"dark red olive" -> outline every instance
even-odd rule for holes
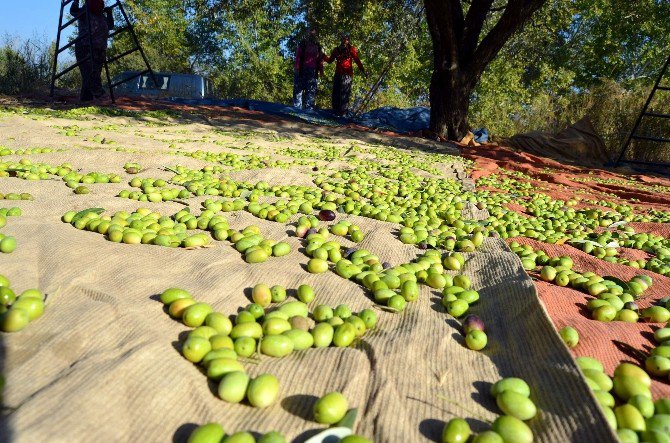
[[[336,217],[336,215],[334,211],[328,210],[322,210],[319,212],[319,216],[320,220],[325,221],[333,221]]]
[[[392,267],[392,265],[388,262],[383,262],[382,265],[383,269],[388,269]]]
[[[484,324],[480,317],[473,314],[469,314],[463,321],[462,325],[464,333],[467,334],[472,330],[477,330],[484,331]]]

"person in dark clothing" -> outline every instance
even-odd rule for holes
[[[336,115],[341,116],[347,114],[349,106],[353,76],[353,63],[355,63],[367,79],[367,73],[359,57],[357,49],[351,45],[350,40],[348,35],[343,35],[340,45],[333,50],[329,56],[324,57],[324,61],[330,63],[336,61],[336,70],[333,78],[332,101],[332,108]]]
[[[77,18],[78,34],[78,39],[75,44],[75,53],[82,79],[80,101],[89,101],[96,99],[103,98],[106,94],[102,86],[101,74],[106,57],[107,43],[109,31],[108,19],[105,14],[104,0],[87,0],[85,6],[79,7],[79,0],[74,0],[70,9],[70,14]],[[90,19],[90,36],[89,33],[89,17]],[[107,14],[112,13],[107,10]]]
[[[307,37],[301,41],[297,48],[294,66],[294,79],[293,106],[300,109],[313,109],[315,105],[319,74],[323,76],[323,66],[324,54],[318,40],[317,29],[313,27],[309,30]]]

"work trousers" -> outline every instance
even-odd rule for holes
[[[89,101],[104,96],[105,92],[102,86],[101,76],[106,56],[106,48],[95,48],[91,51],[89,50],[90,46],[83,44],[75,44],[75,54],[82,80],[81,82],[80,101]],[[87,57],[92,54],[92,59]]]
[[[304,68],[300,71],[296,71],[294,74],[293,106],[300,109],[305,109],[309,110],[315,108],[315,103],[318,83],[317,78],[317,73],[316,69]]]
[[[335,114],[342,116],[348,112],[351,93],[352,81],[352,76],[344,74],[338,74],[336,73],[333,78],[332,99],[332,107]]]

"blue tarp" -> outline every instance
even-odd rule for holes
[[[170,100],[181,104],[192,105],[233,106],[266,113],[283,117],[294,118],[316,124],[336,126],[353,123],[370,128],[388,130],[400,133],[415,132],[428,129],[430,120],[430,109],[426,107],[416,107],[404,109],[389,107],[384,107],[373,110],[359,116],[350,118],[336,116],[332,111],[319,109],[313,110],[303,110],[282,104],[255,100],[239,99],[218,100],[214,99],[180,99],[174,98]],[[474,131],[476,142],[484,142],[488,140],[488,131],[483,128]]]

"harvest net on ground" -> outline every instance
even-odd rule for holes
[[[2,430],[14,441],[145,440],[185,439],[196,425],[217,421],[228,431],[277,432],[301,442],[325,428],[313,420],[312,409],[318,397],[339,390],[359,412],[353,431],[380,441],[439,440],[445,421],[464,416],[475,432],[485,432],[502,412],[489,392],[492,384],[505,377],[520,377],[528,383],[538,414],[527,422],[537,441],[607,441],[615,438],[592,392],[554,326],[574,325],[581,337],[574,353],[603,360],[609,375],[622,359],[643,364],[653,340],[648,334],[660,324],[595,321],[586,305],[594,296],[550,281],[532,281],[525,269],[538,278],[542,259],[513,244],[516,254],[505,244],[515,241],[546,252],[549,257],[573,257],[575,270],[619,278],[622,286],[641,273],[654,278],[638,302],[643,309],[667,293],[665,240],[634,238],[641,231],[666,237],[668,183],[654,179],[588,171],[498,147],[464,148],[462,157],[443,145],[340,128],[311,126],[247,112],[201,108],[193,117],[162,111],[40,111],[14,108],[3,111],[0,122],[4,177],[0,179],[1,193],[29,193],[34,199],[5,201],[23,214],[9,218],[2,232],[18,239],[15,252],[0,255],[3,272],[16,292],[35,287],[47,294],[44,314],[18,333],[2,334],[2,372],[6,379]],[[266,372],[278,377],[278,401],[264,409],[224,402],[202,367],[182,357],[182,347],[191,329],[170,316],[158,297],[166,288],[180,287],[225,316],[234,316],[251,304],[251,288],[260,283],[289,288],[287,301],[270,305],[266,314],[296,300],[293,289],[310,284],[316,296],[307,307],[347,305],[355,314],[371,308],[379,321],[348,345],[296,350],[279,359],[262,353],[238,360],[251,378]],[[488,342],[481,352],[468,349],[456,310],[443,292],[457,273],[468,276],[478,296],[465,307],[484,321]],[[302,218],[333,209],[335,221],[311,221],[315,227],[331,229],[344,220],[361,229],[362,239],[330,233],[326,240],[341,244],[317,253],[318,232],[309,240],[296,235]],[[398,275],[412,274],[421,282],[418,298],[389,296],[357,273],[377,274],[390,291]],[[106,217],[125,218],[142,208],[119,238],[99,227]],[[252,224],[246,233],[272,242],[247,251],[230,241]],[[656,380],[651,388],[656,398],[667,395],[667,382]],[[158,223],[184,223],[184,233],[153,227]],[[431,278],[422,265],[437,257],[431,268],[443,276]],[[575,210],[574,221],[561,222],[559,212]],[[291,248],[275,254],[272,244],[283,242]],[[88,207],[105,209],[98,215],[82,214]],[[599,245],[587,248],[574,233]],[[152,224],[139,220],[156,212]],[[622,218],[630,222],[611,229]],[[537,213],[547,208],[553,217]]]

